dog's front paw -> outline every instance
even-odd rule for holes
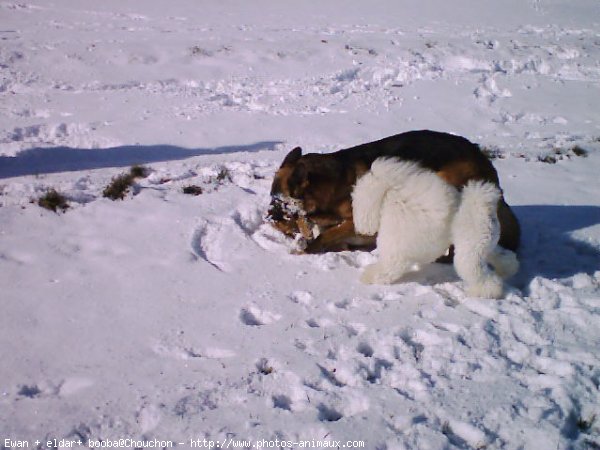
[[[318,239],[317,239],[309,241],[305,240],[305,242],[304,253],[311,254],[315,254],[324,253],[326,250],[322,244]]]
[[[296,234],[294,237],[294,240],[291,246],[290,251],[291,254],[304,254],[307,246],[307,242],[305,238],[300,234]]]
[[[365,284],[376,284],[375,278],[376,274],[376,272],[374,269],[374,264],[366,267],[362,274],[360,278],[360,281]]]
[[[466,291],[467,295],[471,297],[487,298],[492,299],[499,299],[503,297],[504,286],[502,281],[497,275],[493,275],[478,283],[469,284]]]
[[[394,280],[389,275],[384,272],[379,264],[375,263],[367,266],[364,270],[360,278],[361,282],[365,284],[391,284]]]

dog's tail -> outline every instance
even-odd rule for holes
[[[352,197],[353,218],[355,229],[359,234],[368,235],[374,235],[379,231],[382,204],[387,193],[390,189],[402,185],[412,175],[423,171],[416,163],[400,161],[392,158],[378,158],[373,163],[369,172],[359,178],[353,190]]]
[[[471,295],[492,298],[498,298],[502,295],[503,285],[500,277],[505,278],[514,274],[518,269],[518,262],[514,253],[507,250],[500,250],[498,244],[500,229],[497,214],[497,207],[501,194],[498,188],[491,183],[479,181],[469,181],[462,191],[461,202],[452,224],[452,234],[455,247],[454,263],[459,276],[467,282]],[[497,274],[493,273],[487,266],[488,261],[496,270]]]

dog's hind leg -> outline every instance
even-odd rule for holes
[[[498,263],[501,258],[499,253],[494,253],[497,246],[500,231],[496,211],[497,202],[500,195],[499,189],[490,183],[480,182],[469,182],[463,190],[461,202],[452,224],[452,234],[455,247],[454,265],[459,276],[466,282],[468,295],[487,298],[500,298],[503,293],[503,283],[501,278],[487,266],[488,259]]]
[[[519,268],[519,262],[515,253],[502,247],[496,246],[488,257],[489,264],[491,264],[495,271],[501,278],[506,279],[511,277],[516,274]]]

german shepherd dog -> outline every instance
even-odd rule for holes
[[[271,192],[271,202],[267,217],[274,227],[291,237],[302,237],[304,253],[318,253],[358,249],[371,250],[376,246],[376,236],[361,235],[356,232],[353,220],[352,193],[357,180],[370,170],[372,164],[377,158],[390,157],[402,161],[413,161],[423,168],[431,171],[451,185],[460,190],[471,180],[488,181],[500,189],[498,175],[492,164],[477,145],[460,136],[426,130],[407,132],[328,154],[303,154],[299,146],[289,152],[274,177]],[[501,194],[497,204],[497,214],[500,227],[499,246],[516,252],[520,238],[520,225]],[[451,263],[454,249],[450,248],[447,256],[438,260]]]

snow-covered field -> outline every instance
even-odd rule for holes
[[[0,447],[17,447],[17,439],[45,449],[49,439],[90,440],[170,440],[181,449],[210,439],[241,448],[304,448],[303,441],[349,448],[345,441],[363,441],[365,449],[600,449],[600,5],[596,0],[274,1],[0,0]],[[263,221],[272,177],[286,152],[298,144],[308,152],[327,152],[409,130],[426,128],[462,134],[492,153],[506,197],[523,224],[522,268],[503,301],[467,298],[451,266],[431,265],[390,287],[360,285],[359,274],[376,256],[359,252],[312,255],[292,255],[291,244]],[[102,198],[103,187],[133,164],[144,164],[152,173],[137,182],[123,201]],[[40,208],[35,201],[51,187],[67,195],[71,207],[60,215]],[[202,195],[185,195],[182,187],[200,185]]]

